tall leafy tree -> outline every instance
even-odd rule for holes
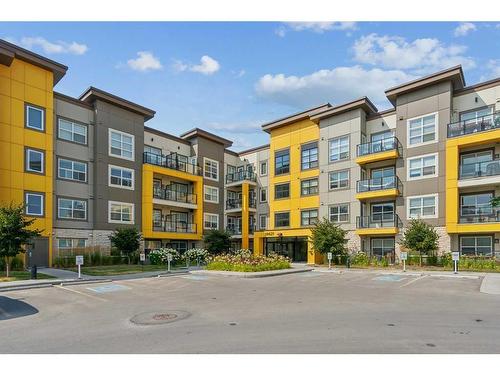
[[[32,239],[39,236],[42,231],[37,229],[31,229],[29,228],[35,220],[24,215],[25,206],[23,204],[17,205],[12,203],[7,206],[0,206],[0,257],[5,258],[6,270],[6,276],[9,277],[10,258],[14,257],[21,253],[25,252],[24,246],[29,244]]]
[[[231,246],[231,235],[228,231],[220,230],[210,230],[205,234],[203,238],[205,245],[206,250],[211,254],[218,254],[228,252]]]
[[[311,236],[310,236],[314,249],[323,254],[330,252],[335,256],[340,256],[345,254],[347,249],[346,247],[347,241],[346,234],[348,233],[338,225],[329,221],[328,219],[324,218],[315,224],[311,231]]]
[[[419,252],[420,258],[420,265],[422,265],[422,254],[429,255],[438,249],[438,239],[439,237],[434,227],[419,219],[412,219],[404,233],[401,243],[403,246],[411,250]]]
[[[112,245],[114,247],[128,258],[128,262],[130,265],[130,255],[138,251],[140,246],[140,242],[142,237],[140,233],[137,228],[133,227],[127,228],[119,228],[114,231],[109,237]]]

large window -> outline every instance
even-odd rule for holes
[[[287,150],[276,151],[275,154],[275,175],[278,175],[285,174],[289,173],[290,165],[290,158],[289,149],[285,149]]]
[[[383,203],[373,203],[370,208],[371,208],[371,222],[390,222],[394,220],[394,216],[395,206],[394,202],[385,202]]]
[[[26,105],[25,108],[26,111],[25,116],[25,126],[28,128],[39,131],[44,131],[45,113],[45,109],[31,105]]]
[[[260,174],[261,176],[265,176],[267,175],[267,171],[268,167],[267,161],[264,161],[260,163]]]
[[[87,144],[87,125],[78,124],[61,118],[58,121],[58,138],[60,139],[85,145]]]
[[[58,243],[58,249],[61,250],[81,249],[86,247],[86,239],[80,238],[59,238],[57,239]]]
[[[471,255],[476,256],[481,255],[486,256],[490,256],[494,255],[493,242],[492,236],[464,236],[460,238],[460,253],[463,255]]]
[[[219,165],[218,161],[213,160],[208,158],[204,158],[204,177],[211,180],[218,181],[218,177]]]
[[[288,212],[278,212],[280,213],[275,213],[275,227],[288,227],[290,224],[290,213]]]
[[[126,133],[111,129],[109,129],[109,155],[116,157],[130,160],[134,161],[134,136]]]
[[[35,216],[44,216],[44,195],[41,193],[28,192],[30,193],[25,193],[25,209],[26,215]]]
[[[58,219],[82,220],[86,220],[87,216],[87,201],[67,198],[58,198]]]
[[[377,257],[384,257],[388,255],[388,254],[393,255],[393,254],[395,250],[395,239],[393,238],[372,238],[371,243],[372,251],[372,255],[376,256]]]
[[[150,154],[158,156],[161,156],[162,154],[162,152],[161,148],[159,148],[152,146],[148,145],[144,145],[144,152]]]
[[[348,169],[343,171],[339,171],[331,172],[329,174],[329,184],[330,190],[349,188],[349,173]]]
[[[438,154],[433,154],[431,155],[426,155],[410,158],[408,158],[408,180],[411,180],[423,178],[436,177],[438,174],[437,168],[438,166]]]
[[[108,222],[113,223],[134,224],[134,204],[114,201],[109,201],[108,208]]]
[[[290,184],[288,183],[284,183],[282,184],[276,184],[275,187],[275,199],[278,199],[289,198],[290,194]]]
[[[301,226],[308,226],[313,225],[317,222],[318,218],[318,210],[305,210],[301,211]]]
[[[477,123],[482,121],[484,116],[488,116],[492,114],[494,106],[490,106],[492,107],[486,107],[465,112],[460,113],[460,120],[461,122],[465,122],[467,124],[474,123],[472,124]]]
[[[432,195],[428,195],[408,197],[407,199],[408,215],[407,214],[408,219],[417,218],[437,218],[437,214],[438,212],[437,207],[438,197],[436,193]]]
[[[465,217],[469,216],[473,216],[492,215],[494,210],[491,202],[494,196],[493,192],[484,192],[486,193],[469,194],[465,194],[460,196],[460,216]]]
[[[81,182],[87,182],[87,164],[83,162],[79,162],[71,160],[63,159],[58,159],[58,178],[63,179]]]
[[[341,137],[334,138],[329,141],[329,161],[334,162],[349,159],[349,136],[343,136]]]
[[[217,230],[219,226],[219,215],[217,214],[205,213],[204,216],[204,229],[211,230]]]
[[[408,147],[416,146],[425,143],[437,141],[437,114],[433,114],[424,116],[408,120]]]
[[[263,230],[267,228],[267,215],[260,215],[259,218],[259,225],[260,229],[264,229]]]
[[[301,183],[301,194],[302,196],[313,195],[318,194],[318,180],[319,179],[315,178],[314,179],[302,180]]]
[[[349,204],[347,203],[341,203],[343,204],[339,204],[331,205],[329,207],[329,218],[331,222],[338,223],[342,223],[349,222]]]
[[[219,203],[219,188],[206,185],[204,187],[204,198],[205,202],[218,203]]]
[[[109,177],[109,187],[117,187],[132,190],[134,190],[134,170],[122,167],[111,165],[109,165],[109,171],[108,169]]]
[[[304,170],[310,169],[318,167],[318,146],[316,142],[314,143],[306,144],[301,147],[301,169]]]
[[[30,172],[42,174],[44,173],[44,152],[42,151],[27,148],[25,156],[25,168],[27,172]]]

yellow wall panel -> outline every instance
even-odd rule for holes
[[[11,94],[11,80],[7,77],[0,76],[0,93],[1,95],[10,96]]]
[[[23,101],[18,99],[12,98],[11,105],[11,124],[14,126],[21,127],[19,128],[24,128],[25,122],[24,123],[25,111],[24,103]]]
[[[17,127],[10,127],[11,140],[10,138],[10,140],[12,144],[20,144],[20,145],[24,144],[24,135],[25,131],[23,128]]]
[[[11,87],[11,94],[12,98],[14,98],[25,101],[24,100],[25,94],[25,85],[20,82],[14,81],[10,81],[12,82]]]
[[[0,75],[1,77],[5,77],[10,78],[11,73],[10,72],[10,68],[4,65],[0,64]]]
[[[4,95],[0,95],[0,123],[9,124],[10,124],[11,120],[11,113],[10,100],[8,96]]]
[[[11,65],[11,76],[12,80],[15,80],[20,82],[25,83],[25,65],[27,64],[17,59],[14,59]]]
[[[32,86],[41,90],[45,92],[46,91],[51,91],[51,85],[49,85],[50,89],[47,90],[47,81],[46,77],[47,75],[47,71],[41,68],[32,65],[26,64],[25,67],[25,84]]]
[[[5,142],[10,143],[11,139],[11,128],[9,125],[0,123],[0,142]],[[1,166],[1,162],[0,164]]]
[[[11,161],[11,144],[3,141],[1,142],[0,143],[0,168],[4,169],[10,169]]]
[[[44,107],[47,107],[46,102],[47,99],[45,91],[41,89],[27,85],[25,87],[25,101],[29,103]]]

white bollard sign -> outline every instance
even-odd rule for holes
[[[333,257],[333,253],[332,252],[328,252],[327,255],[329,265],[329,269],[331,269],[331,262]]]
[[[460,253],[458,252],[452,252],[452,260],[454,264],[454,273],[457,274],[458,272],[458,262],[460,258]]]
[[[78,267],[78,279],[81,279],[81,267],[84,263],[84,257],[81,255],[77,256],[76,257],[75,262],[76,260],[76,264]]]
[[[167,270],[170,274],[171,267],[170,264],[173,258],[172,254],[167,254],[167,262],[168,266]]]
[[[406,272],[406,262],[408,254],[407,252],[401,252],[400,255],[401,259],[403,262],[403,272]]]

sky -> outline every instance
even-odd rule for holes
[[[470,85],[500,76],[500,23],[474,22],[302,22],[290,23],[268,22],[182,22],[34,23],[0,22],[0,37],[69,66],[67,74],[56,86],[55,90],[76,98],[91,85],[155,110],[157,115],[145,124],[176,136],[196,126],[235,141],[232,149],[237,151],[268,143],[268,135],[259,128],[263,123],[328,102],[337,105],[367,95],[380,111],[391,107],[383,92],[388,88],[425,75],[460,64],[464,69],[466,84]]]

